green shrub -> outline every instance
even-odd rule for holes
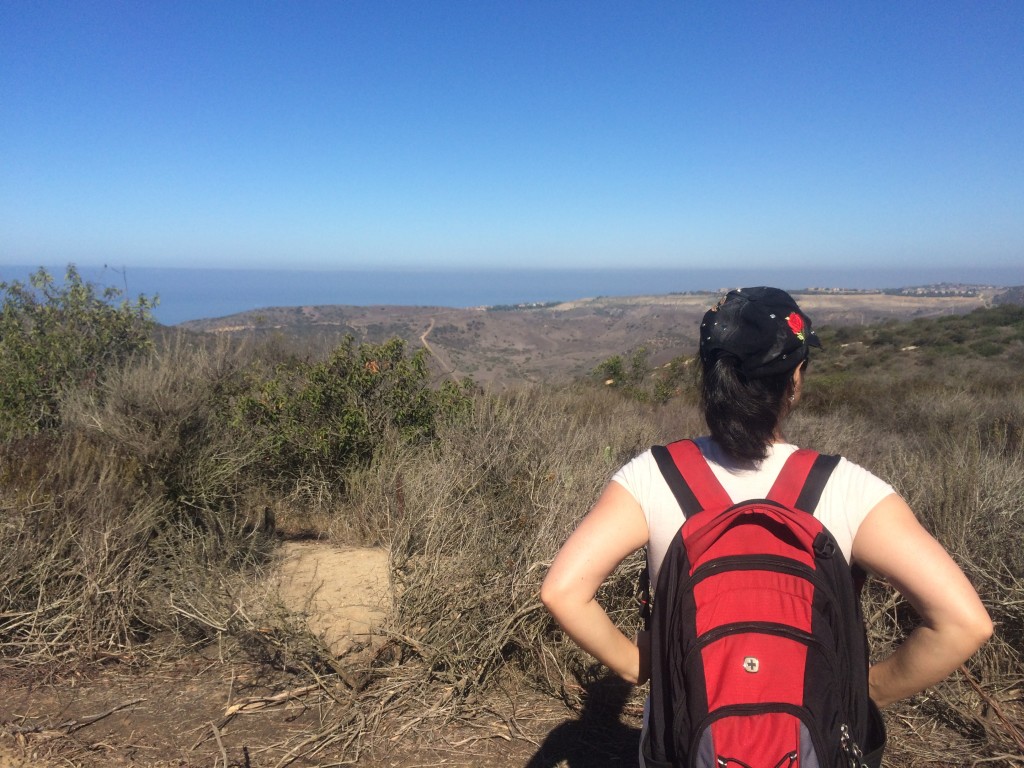
[[[994,357],[1000,355],[1004,349],[1003,345],[995,341],[986,340],[982,340],[973,343],[970,348],[977,354],[983,357]]]
[[[149,345],[154,324],[149,312],[156,302],[141,296],[134,302],[126,300],[114,304],[121,296],[120,290],[108,287],[99,292],[93,284],[85,282],[73,265],[67,268],[63,284],[58,282],[42,267],[30,277],[28,284],[17,281],[0,283],[3,296],[0,312],[0,436],[12,437],[58,426],[59,396],[70,389],[96,381],[106,371]]]
[[[697,400],[696,394],[699,387],[696,377],[697,366],[693,365],[695,357],[680,356],[673,359],[667,364],[652,374],[654,381],[652,395],[652,401],[662,404],[685,394],[690,395],[689,401],[694,404]]]
[[[250,387],[234,401],[230,418],[241,439],[255,440],[262,457],[256,468],[262,476],[288,482],[306,473],[342,480],[345,471],[369,461],[383,437],[395,431],[405,441],[433,437],[438,414],[466,408],[472,383],[457,385],[446,381],[438,391],[429,387],[429,372],[425,350],[408,355],[405,342],[396,338],[381,344],[357,344],[348,335],[324,362],[281,365],[269,376],[252,382]]]
[[[601,362],[592,372],[592,378],[606,386],[616,390],[628,398],[640,402],[663,404],[684,394],[691,395],[690,401],[694,403],[697,385],[694,375],[694,368],[689,367],[694,358],[682,354],[663,366],[652,369],[647,348],[642,346],[630,353],[628,366],[623,356],[615,355]]]

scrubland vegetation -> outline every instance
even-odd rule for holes
[[[371,742],[381,722],[414,724],[473,712],[495,687],[527,688],[574,701],[594,670],[590,661],[564,639],[539,604],[537,588],[552,555],[619,465],[651,444],[700,432],[691,368],[683,357],[652,371],[641,350],[599,365],[594,380],[493,395],[466,383],[433,384],[425,356],[396,340],[378,345],[347,342],[316,355],[286,340],[229,342],[154,328],[146,301],[98,293],[72,273],[61,286],[37,274],[34,286],[4,284],[0,334],[0,664],[19,673],[44,677],[113,657],[130,664],[159,664],[152,637],[176,638],[159,653],[184,653],[196,645],[230,635],[249,655],[329,690],[335,705],[295,754],[311,753],[328,740],[354,753]],[[968,573],[996,621],[996,637],[952,680],[890,710],[890,765],[1010,764],[1024,752],[1024,395],[1024,309],[1004,306],[956,317],[821,331],[825,349],[812,360],[803,403],[788,428],[791,441],[847,456],[891,481]],[[336,660],[294,617],[300,606],[281,605],[248,586],[268,562],[278,536],[317,535],[339,543],[379,545],[389,548],[394,604],[382,649]],[[871,582],[864,598],[873,652],[882,655],[914,625],[914,615],[885,585]],[[624,564],[601,596],[617,621],[632,628],[638,556]]]

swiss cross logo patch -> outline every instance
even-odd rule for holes
[[[749,673],[757,673],[759,670],[759,660],[755,657],[746,657],[743,662],[743,666],[745,670]]]

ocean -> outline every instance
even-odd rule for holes
[[[132,267],[80,267],[81,275],[97,285],[117,287],[133,298],[141,294],[160,297],[154,315],[161,324],[172,325],[194,319],[221,317],[247,310],[278,306],[319,305],[400,305],[466,307],[570,300],[598,296],[654,295],[690,291],[718,291],[744,285],[770,284],[793,290],[810,287],[892,288],[949,282],[1007,286],[1024,284],[1024,267],[981,268],[966,266],[960,268],[852,269],[825,268],[803,269],[726,268],[720,269],[622,269],[336,270],[273,270]],[[24,280],[36,267],[0,265],[0,281]],[[46,267],[52,274],[62,278],[65,265]]]

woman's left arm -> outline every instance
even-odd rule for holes
[[[616,482],[611,482],[594,507],[583,520],[557,554],[541,587],[541,599],[566,633],[581,647],[622,678],[632,683],[643,682],[646,676],[637,646],[618,629],[595,598],[598,588],[625,557],[646,544],[648,540],[648,527],[642,508],[629,492]]]

